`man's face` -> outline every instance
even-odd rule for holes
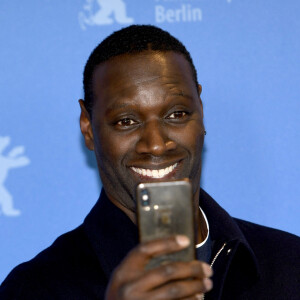
[[[123,55],[113,58],[97,67],[93,76],[93,84],[94,102],[91,121],[86,120],[90,128],[90,137],[85,136],[87,146],[95,151],[98,166],[103,186],[109,198],[131,211],[135,211],[135,192],[137,184],[144,182],[152,182],[188,178],[192,181],[194,195],[198,192],[201,172],[201,157],[204,135],[202,104],[193,79],[190,65],[182,55],[174,52],[161,52],[145,51],[139,54]]]

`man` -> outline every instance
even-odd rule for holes
[[[100,198],[81,226],[57,239],[54,244],[30,261],[15,268],[0,287],[0,299],[202,299],[205,293],[205,299],[299,299],[300,292],[299,277],[299,261],[300,245],[299,238],[290,234],[232,218],[206,193],[199,186],[201,171],[201,154],[205,133],[201,97],[201,87],[197,81],[197,74],[190,55],[182,44],[166,32],[152,26],[130,26],[113,34],[103,41],[91,54],[84,71],[84,100],[80,100],[81,111],[80,124],[87,148],[95,152],[99,171],[103,186]],[[180,250],[189,245],[190,241],[184,236],[175,236],[142,244],[138,243],[135,190],[138,183],[174,180],[188,177],[192,183],[194,210],[198,233],[196,237],[197,260],[190,262],[180,262],[167,264],[149,271],[145,270],[146,263],[153,257]]]

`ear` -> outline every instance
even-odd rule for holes
[[[80,125],[81,131],[85,140],[85,144],[88,149],[90,150],[94,150],[94,141],[92,127],[90,116],[88,112],[85,107],[84,101],[81,99],[80,98],[79,102],[81,110],[80,119]]]
[[[200,96],[202,92],[202,88],[201,84],[198,84],[198,92],[199,96]]]

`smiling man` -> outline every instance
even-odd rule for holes
[[[15,268],[0,287],[0,299],[9,299],[202,299],[205,293],[205,299],[296,299],[300,295],[299,280],[299,238],[290,234],[230,217],[199,185],[201,173],[201,154],[205,135],[201,97],[201,88],[197,80],[197,74],[190,55],[182,44],[168,33],[156,27],[134,25],[114,33],[97,46],[87,61],[84,73],[84,100],[80,100],[81,113],[80,126],[87,147],[95,153],[103,188],[99,199],[81,226],[57,239],[52,245],[30,261]],[[192,184],[194,210],[197,230],[196,245],[197,261],[171,263],[146,271],[145,266],[152,257],[181,250],[189,245],[189,239],[182,235],[139,244],[136,222],[136,188],[139,183],[175,180],[189,178]]]
[[[195,199],[199,199],[199,186],[201,170],[201,154],[204,136],[202,105],[200,97],[201,87],[196,84],[190,65],[183,55],[172,51],[160,52],[152,50],[150,44],[147,49],[141,52],[119,55],[108,60],[96,66],[92,76],[93,88],[93,103],[80,101],[82,111],[81,118],[81,127],[87,147],[95,152],[101,179],[108,198],[134,221],[135,217],[135,191],[137,184],[146,181],[161,181],[173,179],[191,178]],[[90,107],[88,112],[85,107]]]

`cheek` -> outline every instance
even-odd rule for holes
[[[100,159],[106,158],[104,159],[109,162],[113,165],[119,164],[128,154],[133,151],[135,142],[133,138],[119,134],[113,133],[108,130],[106,131],[102,131],[99,135],[97,144],[97,148],[99,149],[98,153],[100,154]]]
[[[201,153],[203,145],[203,127],[201,123],[199,122],[192,122],[183,128],[178,128],[171,133],[173,134],[169,137],[174,140],[178,145],[184,148],[189,152],[194,155],[196,155],[200,152]]]

